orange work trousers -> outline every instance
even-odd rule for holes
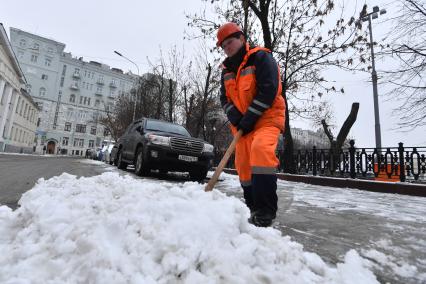
[[[235,156],[235,165],[242,186],[250,186],[251,184],[252,174],[276,174],[279,161],[275,155],[275,151],[277,146],[280,129],[274,126],[264,126],[250,132],[240,138],[236,145]]]

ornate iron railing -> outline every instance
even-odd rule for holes
[[[329,149],[318,149],[315,147],[309,150],[299,150],[295,151],[293,157],[296,169],[296,174],[345,178],[369,179],[370,180],[410,182],[417,183],[426,183],[426,147],[404,147],[403,143],[399,143],[399,147],[375,148],[356,148],[352,139],[349,148],[344,148],[335,153]],[[277,155],[281,162],[279,169],[282,172],[285,161],[283,158],[283,152],[277,152]],[[216,152],[215,165],[219,162],[224,153]],[[234,167],[233,157],[231,157],[227,167],[232,168]]]
[[[312,150],[297,151],[294,156],[297,174],[307,174],[323,176],[345,177],[367,179],[372,179],[384,181],[419,182],[426,182],[426,147],[404,147],[403,143],[399,143],[399,147],[375,148],[354,148],[354,140],[350,140],[350,148],[342,149],[337,153],[327,149],[317,149],[314,146]]]

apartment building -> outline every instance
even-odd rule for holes
[[[110,134],[100,122],[100,118],[113,107],[115,98],[120,94],[129,92],[138,77],[130,73],[125,74],[122,70],[94,61],[84,61],[82,57],[76,58],[69,52],[65,52],[66,45],[55,40],[30,33],[14,28],[10,28],[11,46],[15,51],[18,60],[27,79],[27,89],[31,96],[40,108],[40,114],[37,123],[36,148],[38,152],[57,153],[83,156],[86,150],[100,147],[104,140],[111,140]]]
[[[9,152],[34,153],[34,143],[36,130],[37,118],[39,114],[39,110],[36,104],[29,94],[25,90],[26,80],[11,45],[4,28],[0,23],[0,152]]]

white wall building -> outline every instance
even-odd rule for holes
[[[292,135],[295,145],[295,149],[312,149],[313,146],[316,146],[317,149],[329,149],[330,145],[329,139],[328,139],[323,130],[320,129],[316,131],[306,130],[298,128],[291,128]]]
[[[6,33],[2,24],[0,24],[0,152],[11,152],[32,153],[33,150],[37,118],[39,112],[36,104],[23,88],[25,85],[25,78],[20,66],[16,58]]]
[[[113,106],[115,98],[122,92],[129,92],[135,81],[135,76],[131,74],[124,74],[120,69],[112,68],[104,64],[92,61],[87,62],[80,58],[72,57],[71,53],[64,52],[65,44],[11,27],[10,31],[11,43],[28,82],[28,90],[41,109],[37,129],[37,151],[42,152],[44,148],[47,153],[58,153],[83,156],[86,150],[100,147],[103,141],[111,139],[104,126],[99,123],[99,119],[105,112]]]

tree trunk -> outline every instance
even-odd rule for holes
[[[155,116],[155,119],[161,119],[161,116],[163,104],[163,98],[164,80],[164,72],[162,72],[161,76],[161,80],[159,86],[158,85],[159,89],[158,100],[157,108]]]
[[[352,103],[351,111],[340,130],[336,140],[334,138],[324,118],[321,122],[323,126],[325,134],[329,138],[330,142],[330,169],[335,170],[338,165],[339,158],[340,152],[350,130],[357,118],[357,114],[359,109],[359,103]]]
[[[198,121],[196,131],[196,137],[199,137],[200,129],[202,129],[203,136],[204,140],[206,138],[205,135],[204,127],[205,123],[204,121],[206,104],[208,93],[210,80],[211,72],[211,66],[212,65],[208,64],[208,71],[205,83],[205,86],[203,96],[202,105],[200,114],[200,118]]]
[[[283,92],[283,96],[285,103],[286,107],[285,114],[285,121],[284,142],[284,151],[283,156],[284,160],[283,171],[286,173],[294,173],[296,172],[294,160],[294,147],[293,138],[292,138],[290,125],[289,110],[286,97],[285,92]],[[283,86],[284,88],[284,83]]]
[[[351,111],[344,123],[336,139],[337,144],[336,146],[340,149],[343,145],[351,128],[355,122],[357,118],[357,114],[359,109],[359,103],[353,103],[351,109]]]
[[[172,79],[169,79],[169,121],[172,122],[173,122],[173,87],[172,83],[173,83]]]

